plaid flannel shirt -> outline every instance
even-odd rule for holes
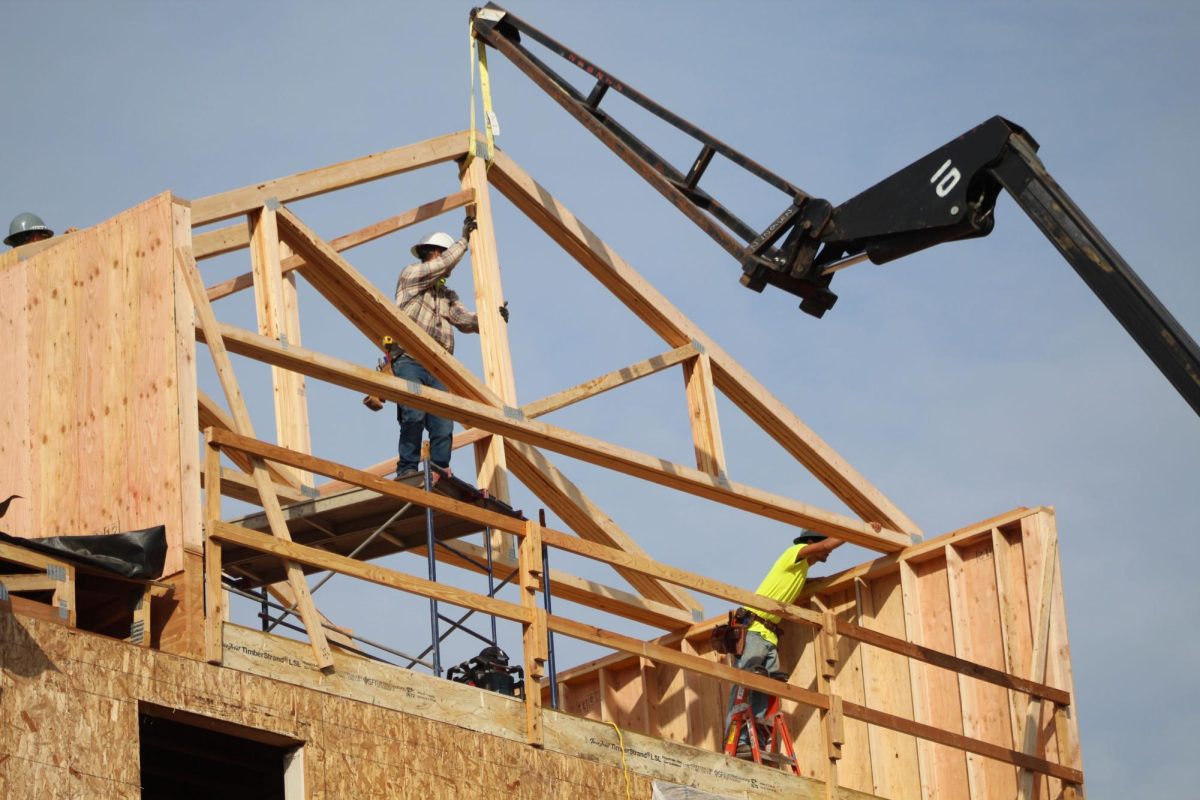
[[[396,285],[395,300],[400,309],[452,354],[454,350],[454,335],[451,326],[465,333],[478,333],[477,315],[465,307],[454,290],[447,288],[441,280],[448,277],[467,251],[467,239],[461,238],[436,258],[429,261],[410,264],[401,271]]]

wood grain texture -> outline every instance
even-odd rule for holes
[[[398,174],[422,167],[453,160],[462,156],[466,152],[467,135],[463,132],[445,135],[413,144],[288,176],[201,198],[192,202],[192,225],[199,226],[230,218],[259,207],[269,198],[275,197],[282,202],[296,200]]]
[[[166,572],[180,569],[185,536],[194,537],[199,481],[194,431],[181,432],[181,395],[194,391],[186,344],[176,337],[176,315],[186,315],[187,302],[177,298],[172,262],[175,205],[166,193],[10,265],[0,273],[0,329],[6,341],[0,364],[6,371],[7,420],[0,424],[0,474],[9,490],[27,499],[14,502],[3,526],[12,534],[30,536],[103,533],[166,525],[169,548]]]

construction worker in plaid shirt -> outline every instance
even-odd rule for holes
[[[464,306],[455,291],[445,286],[450,274],[467,252],[469,235],[477,226],[473,216],[464,218],[461,238],[454,242],[448,234],[440,232],[428,235],[410,250],[418,261],[405,267],[399,275],[395,295],[397,306],[450,353],[454,352],[454,327],[465,333],[478,333],[478,316]],[[398,406],[398,418],[400,426],[397,481],[417,473],[422,433],[428,429],[430,441],[430,462],[444,472],[449,473],[453,422],[413,408]],[[447,388],[411,356],[396,347],[390,354],[393,375],[445,392]],[[499,309],[502,318],[508,322],[507,303]]]

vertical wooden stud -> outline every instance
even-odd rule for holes
[[[717,413],[716,398],[714,389],[711,360],[708,354],[701,349],[697,356],[683,363],[684,380],[697,467],[708,474],[719,477],[726,474],[725,458]]]
[[[278,201],[271,199],[264,207],[249,214],[250,246],[256,310],[259,333],[283,344],[300,345],[299,316],[294,272],[283,277],[280,265],[281,249],[277,219]],[[306,453],[311,451],[304,377],[295,372],[272,366],[277,442],[284,447]],[[312,473],[281,465],[280,469],[296,476],[302,488],[313,489]]]
[[[199,390],[197,385],[195,315],[192,300],[181,275],[173,269],[172,282],[175,309],[174,320],[176,390],[178,399],[179,482],[181,493],[182,542],[184,550],[198,557],[202,550],[203,538],[199,472],[203,468],[196,442],[196,433],[199,428]],[[184,203],[172,202],[173,243],[191,242],[191,207]]]
[[[138,595],[132,618],[130,641],[144,648],[150,648],[152,629],[151,622],[151,586],[147,583]]]
[[[204,556],[204,588],[205,600],[204,645],[205,660],[213,664],[221,664],[223,657],[224,593],[221,581],[221,543],[208,534],[205,541]]]
[[[548,645],[547,641],[548,625],[545,611],[538,602],[537,595],[543,571],[542,559],[541,528],[537,521],[531,520],[526,523],[525,534],[521,541],[518,553],[519,565],[519,582],[522,606],[532,612],[533,620],[523,625],[523,643],[526,688],[525,695],[526,727],[527,743],[539,747],[543,746],[542,713],[540,682],[544,674],[544,666],[548,658]]]
[[[962,596],[965,590],[963,584],[963,563],[961,555],[953,545],[946,545],[944,550],[947,567],[946,573],[951,611],[951,621],[956,655],[963,658],[970,658],[967,612]],[[980,712],[976,706],[974,694],[967,690],[967,678],[960,674],[958,679],[963,728],[963,734],[970,736],[977,735],[976,720]],[[978,758],[975,754],[967,753],[967,781],[971,799],[986,796],[986,786],[980,775]]]
[[[220,543],[210,538],[216,523],[221,518],[221,494],[220,490],[221,458],[220,447],[212,443],[212,427],[204,430],[205,443],[204,450],[204,549],[204,658],[211,663],[220,664],[223,657],[222,636],[224,617],[223,610],[225,597],[221,581],[222,568]]]
[[[1056,535],[1043,529],[1043,543],[1042,573],[1037,602],[1037,616],[1034,620],[1034,641],[1029,676],[1032,681],[1043,682],[1045,678],[1055,574],[1058,561]],[[1042,699],[1032,696],[1028,702],[1020,745],[1021,753],[1036,754],[1042,713]],[[1022,768],[1019,772],[1019,796],[1024,800],[1032,797],[1036,774],[1029,770]]]
[[[485,384],[509,407],[517,407],[517,395],[506,322],[502,318],[499,311],[504,299],[486,170],[488,166],[483,159],[468,157],[461,173],[462,189],[474,191],[474,202],[467,210],[475,217],[478,227],[471,235],[469,241]],[[478,485],[506,503],[510,498],[507,465],[502,437],[493,435],[475,444]],[[493,531],[493,545],[502,553],[511,553],[513,546],[512,535],[501,531]]]
[[[1014,674],[1025,674],[1024,665],[1029,656],[1022,658],[1023,650],[1018,639],[1019,620],[1016,613],[1015,578],[1012,573],[1011,560],[1012,545],[998,528],[993,528],[991,532],[997,585],[998,611],[1002,638],[1005,644],[1004,653],[1005,670]],[[1021,741],[1022,721],[1027,710],[1028,698],[1024,693],[1008,690],[1008,706],[1013,742]]]
[[[899,564],[902,598],[904,610],[905,635],[908,640],[917,644],[924,644],[921,623],[922,613],[919,586],[915,572],[911,564],[902,560]],[[910,661],[909,666],[914,721],[929,724],[931,716],[928,698],[927,667],[922,664]],[[933,744],[924,739],[917,739],[918,765],[923,800],[931,800],[934,796],[933,765],[934,759]]]

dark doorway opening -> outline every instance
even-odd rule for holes
[[[300,795],[287,791],[294,784],[300,743],[282,736],[192,714],[142,704],[139,715],[139,730],[142,794],[143,800],[186,800],[193,798],[228,800],[289,800]],[[293,772],[292,780],[287,780],[288,771]]]

